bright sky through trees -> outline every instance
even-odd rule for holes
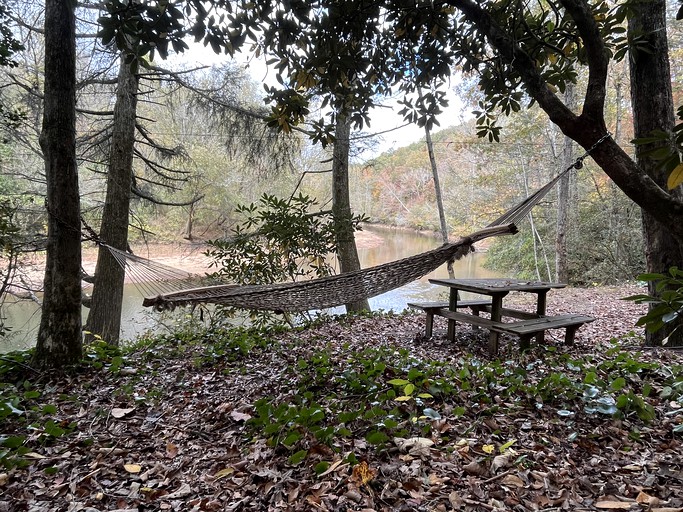
[[[375,152],[362,154],[362,158],[371,158],[389,150],[397,149],[418,141],[425,136],[424,128],[413,125],[404,126],[406,123],[398,113],[401,107],[396,100],[387,99],[384,106],[375,108],[371,116],[371,126],[366,128],[366,133],[377,133],[384,132]],[[232,57],[224,55],[216,55],[211,49],[200,44],[190,43],[190,48],[182,55],[170,55],[169,60],[174,64],[181,64],[186,66],[205,65],[214,65],[231,61]],[[263,59],[254,58],[237,52],[234,58],[235,61],[247,67],[253,79],[258,83],[264,83],[270,85],[276,85],[275,72],[268,69]],[[433,132],[459,124],[462,120],[470,118],[471,114],[463,108],[462,104],[453,91],[448,91],[449,107],[438,118],[439,125]]]

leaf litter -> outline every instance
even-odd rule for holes
[[[5,420],[4,435],[25,435],[22,463],[0,472],[0,511],[310,511],[448,511],[625,510],[663,512],[683,511],[683,413],[682,354],[672,350],[639,350],[639,338],[630,332],[643,307],[614,299],[628,295],[628,290],[596,288],[560,290],[549,298],[550,313],[574,312],[594,315],[598,320],[579,329],[574,347],[562,346],[560,335],[549,335],[547,345],[519,355],[514,339],[505,338],[499,360],[487,358],[485,334],[460,327],[456,345],[449,343],[439,322],[433,339],[423,339],[424,319],[420,314],[343,317],[303,329],[272,333],[257,343],[247,336],[225,344],[220,333],[187,334],[158,342],[125,356],[126,372],[85,367],[75,375],[31,377],[41,396],[29,402],[37,410],[47,403],[57,407],[50,420],[63,427],[64,434],[47,437],[33,423]],[[511,298],[523,307],[526,296]]]

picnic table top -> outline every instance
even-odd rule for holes
[[[564,283],[525,280],[505,278],[487,278],[485,279],[429,279],[430,283],[469,292],[487,294],[515,291],[538,292],[546,291],[553,289],[567,287]]]

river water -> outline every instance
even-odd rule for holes
[[[359,250],[361,265],[365,268],[396,260],[433,249],[440,245],[440,240],[432,236],[399,229],[368,227],[364,228],[375,242]],[[32,302],[25,301],[4,306],[3,313],[6,325],[11,327],[11,331],[4,337],[0,338],[0,353],[29,348],[34,344],[39,324],[40,312],[39,306]],[[406,302],[445,299],[448,292],[443,288],[432,285],[428,282],[429,278],[448,277],[446,266],[444,265],[434,272],[403,287],[370,299],[370,305],[374,312],[379,310],[400,312],[406,308]],[[125,286],[122,319],[122,338],[130,340],[150,330],[159,331],[164,329],[169,318],[160,318],[158,313],[142,307],[143,294],[133,284]],[[483,268],[485,253],[475,252],[455,262],[454,268],[456,276],[460,278],[475,278],[498,277],[498,274]],[[333,313],[342,313],[344,308],[336,308]],[[84,308],[84,321],[88,313]]]

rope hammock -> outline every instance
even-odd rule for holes
[[[446,262],[456,260],[472,251],[474,243],[489,237],[517,233],[515,224],[526,216],[554,186],[563,176],[573,169],[580,169],[584,160],[596,146],[609,137],[609,133],[600,139],[581,157],[547,184],[496,219],[484,229],[430,251],[399,260],[360,270],[306,281],[258,285],[215,284],[207,287],[204,278],[124,252],[104,244],[124,269],[134,278],[138,275],[138,285],[147,295],[143,301],[143,306],[163,310],[173,309],[178,306],[206,303],[221,304],[248,310],[266,310],[278,312],[299,312],[333,307],[376,296],[409,283],[435,270]]]
[[[148,297],[143,300],[143,306],[152,307],[158,310],[171,309],[179,305],[207,303],[223,304],[249,310],[267,310],[279,312],[296,312],[328,308],[376,296],[409,283],[429,273],[451,259],[458,259],[472,250],[472,244],[487,237],[515,233],[516,229],[513,224],[489,228],[434,250],[392,262],[356,271],[306,281],[281,283],[266,285],[219,285],[189,289]]]

